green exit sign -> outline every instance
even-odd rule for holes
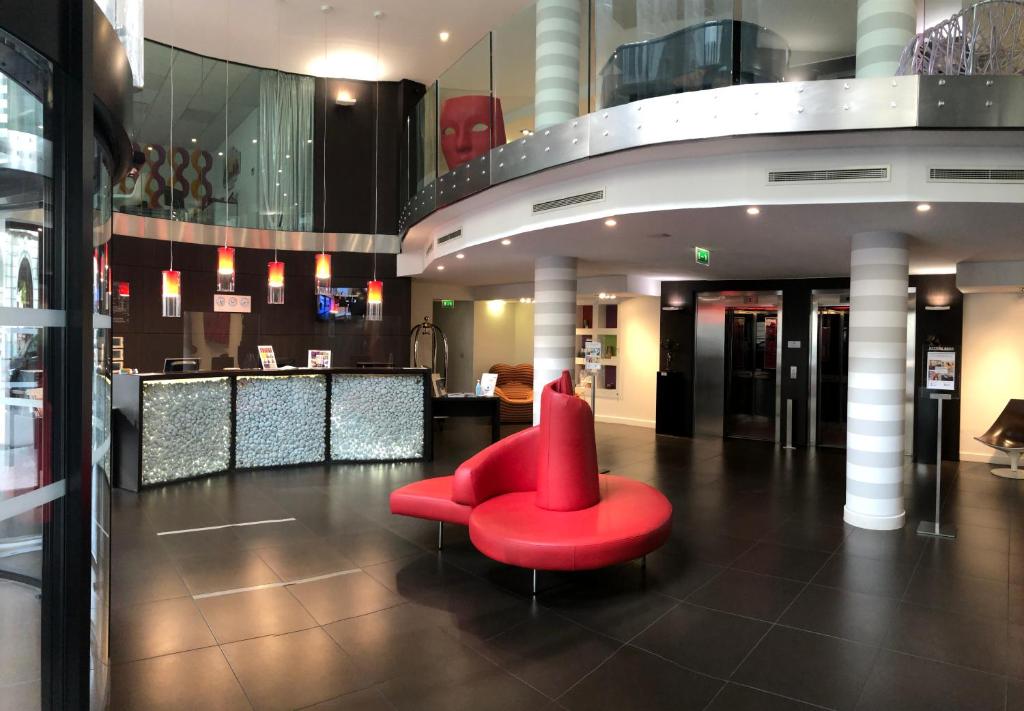
[[[447,309],[454,309],[455,305],[454,300],[450,299],[442,299],[441,304],[442,308]]]
[[[697,246],[695,249],[695,260],[697,264],[705,266],[710,266],[710,251],[709,249]]]

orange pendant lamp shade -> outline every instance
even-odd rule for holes
[[[284,282],[285,266],[283,262],[277,261],[272,261],[268,263],[268,276],[267,280],[268,292],[268,304],[284,304]]]
[[[316,255],[315,268],[315,284],[318,291],[330,288],[332,274],[331,273],[331,255],[324,253],[320,253]]]
[[[177,318],[181,316],[181,287],[180,272],[175,270],[164,270],[162,273],[162,317]]]
[[[383,297],[383,283],[375,279],[368,282],[367,289],[367,303],[366,320],[373,321],[382,321]]]
[[[234,248],[225,246],[218,248],[217,273],[217,292],[234,292],[235,288],[235,252]]]

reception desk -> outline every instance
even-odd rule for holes
[[[370,368],[335,368],[329,369],[245,370],[160,374],[117,374],[113,382],[113,404],[117,412],[117,441],[121,487],[136,491],[142,488],[234,470],[334,462],[381,462],[428,459],[432,457],[430,372],[424,369]]]

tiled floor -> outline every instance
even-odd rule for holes
[[[449,526],[444,553],[434,552],[436,529],[431,523],[389,516],[386,497],[393,488],[426,475],[443,474],[486,442],[483,428],[450,426],[438,439],[439,460],[432,465],[341,466],[255,472],[168,487],[137,496],[118,491],[115,502],[112,612],[113,708],[119,711],[273,709],[376,710],[705,709],[1024,710],[1024,483],[997,479],[981,464],[947,465],[945,513],[962,534],[955,543],[920,539],[912,532],[935,494],[928,468],[907,468],[908,527],[899,533],[872,533],[843,526],[843,452],[787,452],[754,442],[659,438],[647,429],[599,426],[600,466],[660,487],[675,505],[673,536],[663,549],[648,557],[646,573],[635,563],[584,575],[541,574],[538,600],[528,596],[529,573],[493,563],[475,552],[464,531]],[[292,517],[294,521],[161,536],[157,532]],[[258,589],[220,596],[211,594],[250,586]]]

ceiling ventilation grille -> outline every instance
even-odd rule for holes
[[[459,238],[462,236],[462,231],[460,227],[459,229],[442,236],[437,239],[437,244],[440,245],[445,243]]]
[[[768,171],[768,184],[830,183],[851,182],[888,182],[890,178],[890,166],[870,166],[863,167],[805,170],[775,171]]]
[[[429,259],[434,250],[435,244],[434,242],[431,242],[427,247],[425,251],[425,256]]]
[[[533,204],[532,208],[533,214],[536,214],[580,204],[603,200],[606,192],[602,189]]]
[[[983,183],[1024,183],[1024,168],[929,168],[929,182]]]

